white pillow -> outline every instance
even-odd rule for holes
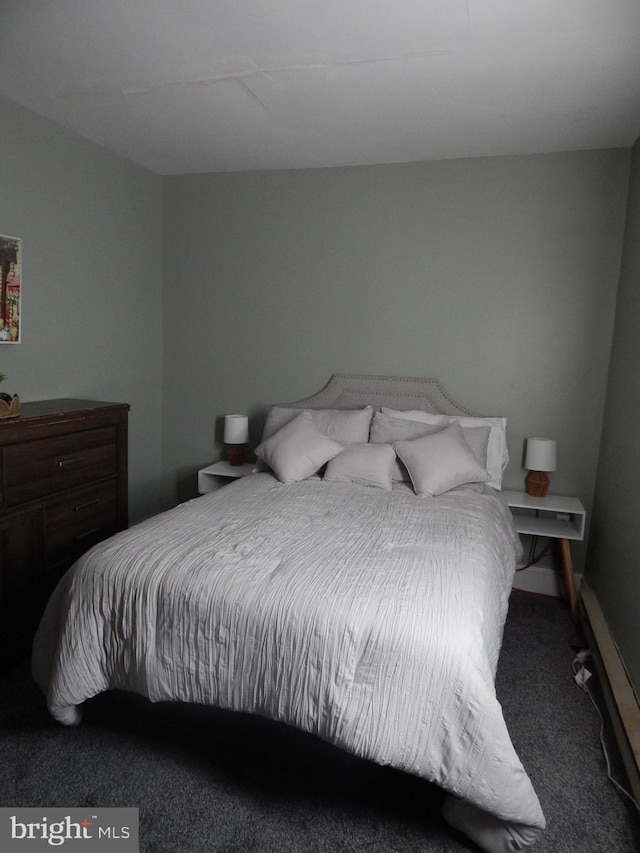
[[[374,411],[371,406],[360,409],[341,410],[337,409],[301,409],[276,406],[272,406],[267,415],[262,436],[262,442],[303,412],[310,414],[313,423],[320,432],[343,444],[358,443],[367,443],[369,436],[370,423]]]
[[[487,483],[497,490],[501,490],[502,484],[502,475],[509,461],[506,436],[506,418],[498,417],[485,417],[446,415],[429,413],[419,410],[411,410],[403,411],[383,407],[380,411],[387,416],[443,426],[457,422],[463,427],[473,427],[486,426],[490,427],[490,433],[487,451],[487,463],[486,468],[490,478]]]
[[[289,484],[301,481],[316,473],[325,463],[342,452],[343,446],[320,432],[314,425],[308,413],[302,412],[257,447],[255,451],[257,457],[271,468],[280,482]]]
[[[389,444],[353,444],[344,448],[340,454],[328,462],[323,479],[327,481],[348,482],[390,490],[392,486],[392,472],[396,457],[393,447]]]
[[[463,431],[459,423],[453,423],[436,433],[395,443],[394,450],[407,467],[416,494],[431,496],[439,495],[459,485],[476,482],[487,482],[489,475],[465,442]]]
[[[430,424],[418,421],[392,417],[375,411],[371,425],[370,436],[370,443],[392,443],[434,433],[442,429],[442,425]],[[487,464],[487,454],[490,431],[489,426],[478,426],[474,427],[462,427],[464,439],[486,470]],[[409,481],[410,477],[403,463],[396,460],[393,473],[393,479],[398,480]]]

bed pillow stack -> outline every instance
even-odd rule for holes
[[[397,442],[393,446],[396,454],[406,467],[416,494],[422,496],[433,496],[441,494],[458,486],[470,483],[486,482],[489,478],[489,474],[475,455],[467,443],[461,426],[456,422],[434,433],[411,439]]]
[[[286,483],[298,482],[318,473],[325,464],[342,452],[345,447],[356,444],[367,444],[373,411],[371,406],[354,410],[323,409],[315,410],[273,406],[267,415],[261,443],[255,451],[258,461],[257,470],[272,470],[280,481]]]
[[[453,423],[457,423],[464,429],[486,426],[490,431],[488,440],[486,469],[490,475],[487,484],[495,489],[500,490],[502,485],[502,475],[509,461],[506,438],[506,418],[496,417],[454,416],[428,413],[420,410],[396,410],[383,407],[381,413],[390,417],[437,426],[441,429]]]
[[[320,432],[315,426],[309,414],[302,411],[258,446],[255,451],[258,459],[270,467],[281,482],[290,484],[306,479],[314,474],[331,459],[343,451],[343,445]]]
[[[437,433],[443,429],[442,425],[432,424],[400,418],[392,417],[381,412],[375,412],[372,421],[370,435],[370,442],[376,444],[387,444],[394,445],[398,442],[409,440]],[[487,469],[487,453],[490,430],[488,426],[462,427],[464,440],[483,467]],[[393,469],[393,480],[408,482],[412,479],[406,466],[399,457],[395,461]]]
[[[396,460],[396,452],[390,444],[378,444],[364,443],[346,446],[340,454],[329,461],[323,477],[323,481],[345,482],[388,490],[392,490],[392,476]]]
[[[301,413],[305,413],[309,415],[313,424],[321,433],[343,444],[368,442],[371,421],[374,409],[370,406],[360,409],[351,410],[331,409],[303,409],[287,407],[273,406],[268,412],[263,431],[262,437],[263,441],[268,438]]]
[[[394,481],[410,482],[416,494],[422,496],[436,496],[464,484],[485,483],[496,489],[501,489],[502,474],[509,460],[506,444],[506,419],[433,414],[419,410],[396,410],[384,408],[374,414],[371,406],[355,410],[303,409],[273,406],[268,413],[261,443],[255,451],[258,459],[257,471],[271,470],[282,483],[295,483],[321,473],[325,481],[346,482],[390,490]]]

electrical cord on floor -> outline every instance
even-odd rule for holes
[[[525,565],[517,568],[516,571],[517,572],[523,571],[535,565],[552,552],[552,545],[550,539],[547,544],[539,554],[535,556],[530,557],[530,561]]]
[[[576,684],[586,693],[597,712],[600,720],[599,738],[606,766],[608,778],[619,793],[623,795],[635,806],[636,810],[640,813],[640,805],[631,793],[613,777],[610,760],[604,737],[604,718],[600,708],[593,696],[588,684],[589,679],[592,677],[592,673],[586,668],[585,664],[591,657],[591,653],[587,650],[578,651],[572,662],[572,667]]]

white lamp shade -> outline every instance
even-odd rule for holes
[[[225,415],[224,428],[224,444],[243,444],[247,443],[249,439],[248,422],[248,416],[236,414]]]
[[[556,470],[556,441],[550,438],[532,437],[527,439],[527,445],[525,461],[525,468],[531,471],[535,471],[548,472]]]

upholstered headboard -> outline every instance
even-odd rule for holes
[[[450,398],[438,380],[431,378],[412,378],[347,374],[334,374],[322,390],[305,399],[285,404],[289,407],[317,409],[322,408],[355,409],[370,405],[376,410],[383,406],[398,409],[418,409],[433,413],[474,416],[475,413],[461,406]]]

